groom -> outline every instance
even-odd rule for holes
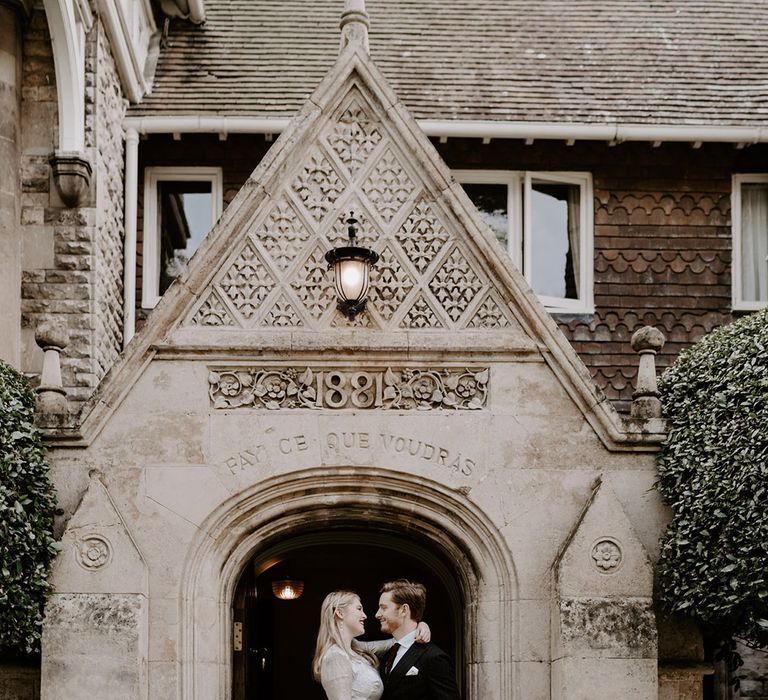
[[[380,671],[384,685],[384,692],[381,700],[459,700],[459,695],[449,657],[433,643],[414,644],[417,624],[421,621],[426,602],[426,588],[421,584],[402,579],[386,583],[382,587],[376,619],[380,622],[382,632],[391,634],[397,643],[383,658]]]

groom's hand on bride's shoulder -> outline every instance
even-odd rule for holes
[[[430,628],[428,624],[422,621],[418,623],[416,630],[416,637],[415,639],[416,643],[427,644],[431,639],[431,632]]]

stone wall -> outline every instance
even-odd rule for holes
[[[62,379],[73,409],[87,399],[116,358],[122,343],[123,147],[121,121],[125,110],[117,74],[103,27],[98,18],[86,40],[86,152],[94,170],[88,205],[75,209],[65,208],[52,182],[49,160],[57,145],[57,96],[51,43],[42,3],[37,3],[24,38],[22,105],[22,183],[21,220],[24,242],[22,289],[22,370],[33,375],[40,371],[42,355],[34,343],[34,328],[44,317],[55,316],[65,319],[71,341],[62,356]]]
[[[94,273],[95,322],[93,345],[94,371],[98,382],[117,359],[122,346],[124,199],[124,145],[122,123],[125,105],[115,63],[102,24],[98,23],[94,29],[98,30],[94,41],[90,42],[86,62],[86,76],[93,76],[96,85],[86,87],[86,137],[94,148],[94,175],[96,182],[96,231],[94,253]]]
[[[21,240],[19,228],[19,181],[17,170],[19,160],[21,76],[21,26],[23,19],[13,6],[0,5],[0,162],[3,166],[0,170],[0,295],[4,306],[0,328],[0,358],[18,367],[20,359],[20,297],[21,275]]]

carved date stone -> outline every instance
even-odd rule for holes
[[[311,409],[454,410],[475,410],[485,408],[488,392],[489,368],[473,368],[419,369],[412,368],[368,370],[313,368],[308,367],[301,370],[294,368],[211,368],[208,379],[211,404],[216,409],[247,407],[270,410],[302,408]]]

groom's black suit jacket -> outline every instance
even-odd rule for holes
[[[448,656],[433,643],[421,644],[414,643],[405,653],[388,675],[382,672],[384,691],[381,700],[461,700],[455,681],[452,665]],[[414,667],[419,670],[417,674],[407,675],[409,670]]]

